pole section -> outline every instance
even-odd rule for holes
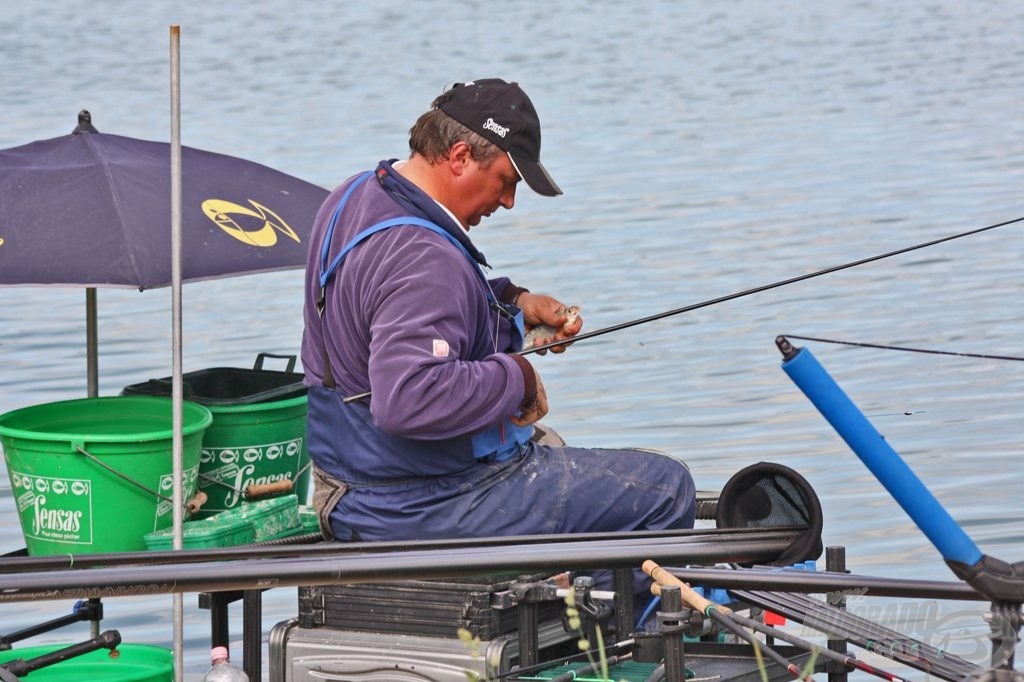
[[[182,384],[181,299],[181,146],[180,131],[180,27],[173,24],[170,28],[171,161],[172,329],[172,427],[173,431],[172,450],[173,476],[173,549],[177,551],[182,549],[183,499],[183,455],[182,412],[183,390]],[[174,669],[176,682],[181,682],[183,678],[183,594],[175,591],[173,599],[174,635]]]

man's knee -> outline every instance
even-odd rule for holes
[[[695,522],[696,510],[696,487],[688,468],[680,461],[676,471],[678,478],[677,486],[678,492],[676,500],[680,522],[680,528],[692,528]]]
[[[648,462],[648,473],[657,484],[658,498],[652,505],[657,518],[652,519],[652,529],[673,529],[692,528],[695,522],[696,510],[696,487],[690,471],[684,462],[668,455],[651,452],[657,457]]]

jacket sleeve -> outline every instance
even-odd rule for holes
[[[524,398],[527,386],[523,368],[511,355],[495,351],[492,328],[498,317],[489,307],[484,284],[464,256],[435,234],[423,230],[411,234],[395,230],[381,236],[382,264],[364,295],[370,327],[370,349],[368,372],[372,392],[371,411],[376,424],[390,434],[429,441],[467,435],[486,429],[515,414]]]

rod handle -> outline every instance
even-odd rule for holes
[[[683,599],[693,608],[704,614],[709,606],[720,612],[727,614],[732,612],[728,608],[710,601],[696,592],[687,584],[651,560],[645,560],[642,565],[642,570],[655,581],[651,589],[652,593],[660,595],[660,586],[674,586],[679,588]]]

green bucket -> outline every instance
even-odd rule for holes
[[[173,464],[172,402],[168,399],[152,397],[100,397],[49,403],[19,409],[0,415],[0,440],[29,555],[116,552],[145,550],[144,534],[173,525]],[[186,502],[195,494],[202,437],[213,420],[209,410],[197,403],[183,402],[183,498]]]
[[[101,680],[105,682],[170,682],[173,678],[173,652],[169,649],[150,645],[132,644],[120,644],[114,654],[106,649],[101,649],[35,670],[23,678],[32,682],[79,682],[83,680]],[[19,659],[27,660],[59,650],[67,646],[58,644],[21,648],[0,652],[0,664]]]
[[[304,390],[302,395],[282,400],[229,406],[207,404],[214,421],[203,438],[198,489],[209,497],[195,517],[202,518],[237,508],[244,500],[242,493],[251,485],[259,485],[291,480],[294,494],[303,502],[308,498],[310,481],[309,457],[305,445],[307,398]]]
[[[204,436],[200,463],[198,489],[209,498],[193,517],[202,519],[236,508],[244,499],[244,493],[249,486],[289,481],[301,504],[308,499],[311,480],[309,457],[305,444],[307,397],[302,374],[294,372],[296,357],[259,353],[252,368],[222,367],[193,371],[183,374],[184,397],[208,408],[213,416],[213,422]],[[171,377],[131,385],[124,388],[122,395],[169,395],[171,388]],[[264,359],[270,357],[288,359],[286,371],[263,369]]]

